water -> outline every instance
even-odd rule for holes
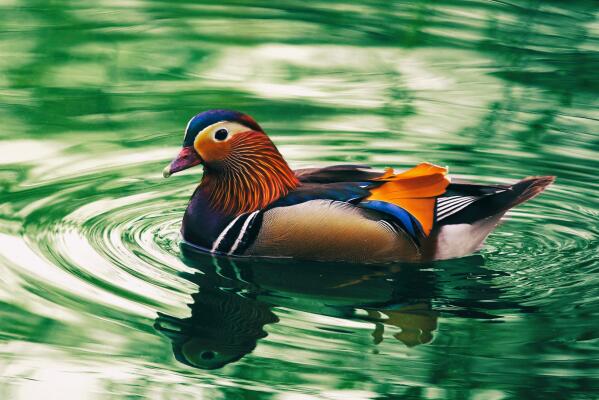
[[[594,1],[457,1],[255,2],[76,1],[0,0],[0,362],[0,399],[210,399],[214,398],[273,399],[416,399],[597,398],[599,392],[597,202],[599,159],[599,5]],[[366,266],[252,262],[207,259],[179,247],[179,227],[186,202],[199,179],[199,169],[164,181],[160,171],[177,152],[186,120],[200,111],[220,106],[249,112],[268,131],[293,167],[347,162],[406,168],[424,160],[450,166],[451,174],[481,182],[509,182],[528,175],[558,175],[557,183],[540,197],[514,210],[478,254],[462,259],[424,265]]]

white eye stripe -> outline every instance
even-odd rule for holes
[[[195,116],[191,118],[188,122],[184,131],[184,140],[186,136],[189,128],[191,124],[195,117]]]

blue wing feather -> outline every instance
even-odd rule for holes
[[[372,210],[378,211],[378,212],[392,216],[412,238],[416,240],[422,231],[422,227],[411,214],[404,209],[396,205],[378,200],[371,201],[366,201],[359,203],[360,207]]]

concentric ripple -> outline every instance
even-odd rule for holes
[[[379,2],[269,2],[206,4],[199,2],[59,2],[44,6],[26,1],[22,7],[0,0],[1,51],[0,66],[0,199],[0,397],[15,400],[38,398],[186,398],[345,399],[390,398],[429,399],[586,398],[597,389],[597,301],[599,297],[598,194],[597,7],[593,2]],[[404,169],[424,160],[449,166],[452,176],[480,183],[509,183],[530,175],[557,175],[556,183],[537,198],[512,210],[478,253],[470,257],[423,265],[339,266],[215,259],[188,254],[179,237],[182,214],[201,173],[199,167],[164,181],[160,170],[177,153],[183,127],[193,114],[218,106],[246,111],[259,121],[294,168],[345,163]]]
[[[185,297],[182,293],[187,285],[182,281],[176,279],[176,271],[186,270],[178,257],[177,241],[183,207],[172,193],[152,192],[114,197],[104,191],[103,198],[89,201],[90,196],[93,200],[96,181],[92,175],[87,183],[68,193],[69,198],[81,199],[81,202],[69,200],[58,195],[54,201],[47,203],[31,213],[52,216],[43,219],[43,223],[33,226],[25,225],[26,238],[33,247],[50,262],[71,274],[104,290],[135,301],[135,303],[153,308],[174,307],[184,305]],[[165,196],[172,199],[177,206],[164,209]]]

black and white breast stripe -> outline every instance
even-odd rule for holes
[[[447,197],[443,197],[437,198],[437,221],[440,221],[458,212],[466,207],[480,198],[476,196],[449,196]]]
[[[239,255],[243,253],[255,238],[260,228],[262,221],[262,212],[258,210],[251,213],[245,213],[238,216],[234,219],[226,226],[213,243],[210,253],[220,253],[230,255]]]

